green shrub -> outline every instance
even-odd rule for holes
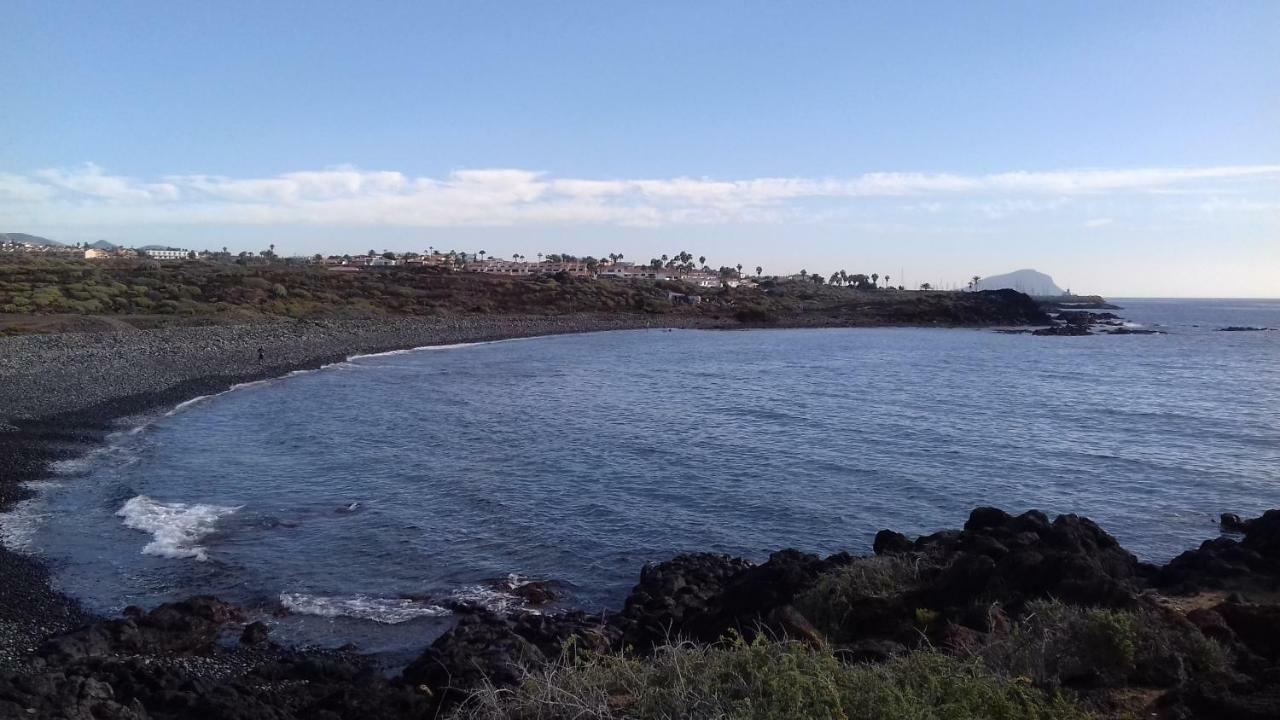
[[[1114,687],[1133,683],[1171,687],[1182,682],[1190,675],[1220,675],[1227,672],[1229,664],[1224,648],[1184,621],[1165,617],[1150,609],[1116,610],[1075,606],[1055,601],[1031,602],[1023,619],[992,633],[987,643],[973,651],[991,670],[1008,677],[1025,677],[1043,689],[1075,685]]]
[[[931,570],[932,566],[926,556],[914,554],[888,554],[859,558],[848,564],[821,576],[815,584],[796,599],[795,606],[818,629],[830,638],[838,642],[846,640],[843,631],[846,619],[859,602],[871,598],[888,598],[916,589],[920,585],[922,574]]]
[[[1091,716],[1060,696],[1047,694],[1024,683],[1005,680],[988,673],[980,663],[957,661],[929,651],[917,652],[881,665],[844,665],[831,655],[796,644],[758,641],[749,644],[739,641],[708,647],[685,644],[660,648],[649,660],[620,655],[581,655],[530,673],[521,686],[511,691],[488,687],[476,692],[454,713],[456,718],[471,720],[525,720],[634,718],[638,720],[688,718],[879,720],[1075,720]]]

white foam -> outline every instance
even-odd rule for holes
[[[451,592],[451,598],[453,602],[465,605],[479,606],[498,614],[505,614],[515,610],[519,610],[529,614],[541,614],[536,610],[528,608],[522,598],[509,592],[529,582],[512,573],[505,583],[498,583],[499,587],[479,585],[465,586]]]
[[[280,601],[284,607],[296,613],[326,617],[349,617],[387,624],[397,624],[421,617],[441,617],[451,614],[448,609],[403,598],[377,598],[360,595],[345,598],[308,595],[300,593],[281,593]]]
[[[205,504],[161,503],[143,495],[129,499],[115,515],[124,518],[123,523],[126,527],[150,533],[154,539],[143,548],[142,553],[170,558],[193,558],[199,561],[207,560],[206,550],[197,542],[212,532],[218,519],[236,512],[240,508]]]
[[[188,407],[212,397],[211,395],[200,395],[177,404],[172,409],[165,413],[165,417],[169,417],[174,415]]]
[[[21,552],[29,552],[33,550],[32,541],[36,532],[48,516],[46,504],[41,496],[37,495],[14,504],[9,510],[0,515],[0,544],[11,550]]]

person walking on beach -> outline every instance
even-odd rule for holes
[[[259,347],[257,351],[258,358],[258,362],[261,364],[264,360],[264,348]]]

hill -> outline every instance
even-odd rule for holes
[[[26,243],[35,245],[60,247],[65,245],[64,243],[25,233],[0,233],[0,241],[14,243]]]
[[[1031,269],[1022,269],[1008,273],[982,278],[977,289],[984,290],[1013,289],[1034,296],[1045,296],[1049,297],[1064,295],[1065,291],[1056,285],[1051,276]]]

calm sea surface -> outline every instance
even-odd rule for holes
[[[619,605],[645,562],[705,549],[761,559],[776,548],[865,552],[881,527],[917,534],[960,525],[976,504],[1089,515],[1147,561],[1163,561],[1213,535],[1218,512],[1252,514],[1280,505],[1280,332],[1216,332],[1228,324],[1280,327],[1280,301],[1121,301],[1125,318],[1168,335],[1042,339],[977,330],[903,329],[627,332],[535,339],[372,356],[202,399],[116,436],[108,447],[71,464],[10,522],[9,538],[49,559],[60,587],[102,611],[205,592],[291,615],[274,621],[285,639],[393,652],[419,647],[448,624],[451,601],[513,602],[499,582],[511,575],[556,581],[568,594],[566,605],[594,609]]]

